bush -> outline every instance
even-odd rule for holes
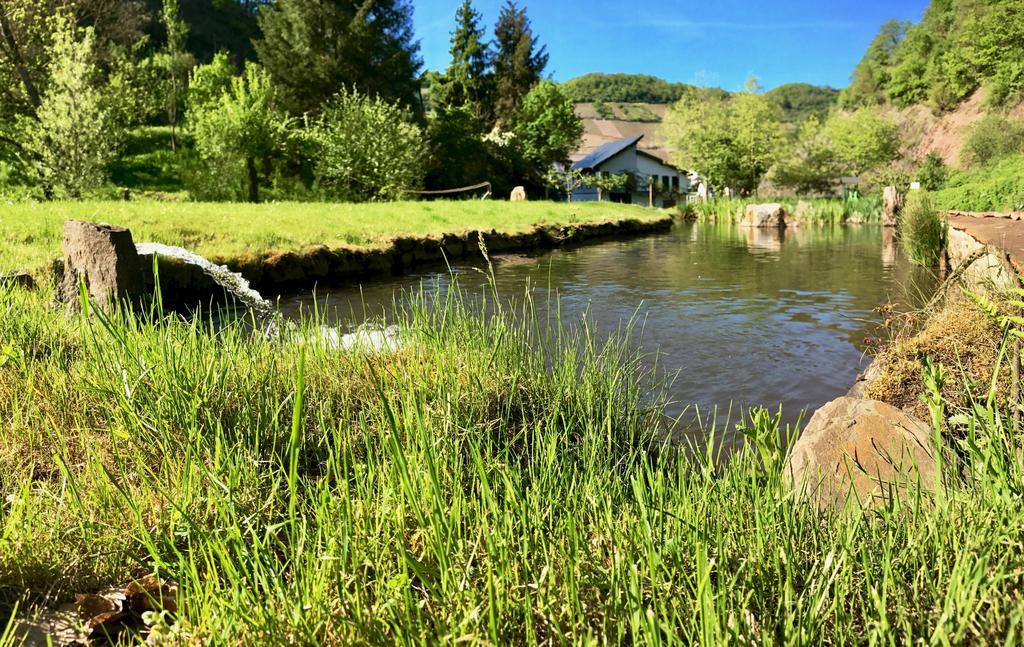
[[[988,114],[969,128],[961,155],[961,161],[968,166],[983,166],[997,161],[1024,149],[1024,123],[1011,120],[997,114]]]
[[[907,255],[914,263],[928,267],[936,265],[944,245],[946,234],[946,222],[935,206],[929,194],[923,191],[917,191],[909,194],[901,221],[901,239]]]
[[[352,91],[343,90],[328,103],[320,119],[312,127],[309,135],[315,162],[315,173],[319,183],[342,199],[359,202],[402,199],[422,187],[426,167],[425,142],[421,129],[412,122],[408,111],[396,105]]]
[[[935,153],[929,153],[919,168],[917,178],[920,183],[922,188],[929,191],[935,191],[941,189],[945,183],[948,174],[948,170],[942,157]]]
[[[987,167],[952,173],[946,183],[945,188],[935,195],[936,202],[941,208],[974,211],[1024,211],[1024,154],[1017,154],[1005,158]]]

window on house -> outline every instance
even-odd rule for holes
[[[680,186],[680,179],[678,175],[672,177],[672,183],[673,189],[678,190],[679,190]]]

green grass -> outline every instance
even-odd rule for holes
[[[36,270],[60,255],[62,222],[71,219],[105,222],[130,228],[136,242],[155,242],[183,246],[212,259],[222,261],[275,250],[297,250],[316,243],[331,246],[378,246],[397,236],[439,235],[469,230],[525,231],[537,225],[564,225],[600,222],[625,218],[648,220],[663,217],[659,212],[638,207],[608,203],[579,203],[479,201],[406,202],[369,204],[305,203],[271,203],[255,205],[238,203],[181,203],[145,201],[111,202],[22,202],[0,205],[0,271],[15,268]]]
[[[943,189],[934,194],[937,205],[943,209],[969,211],[1024,211],[1024,154],[1018,154],[1003,159],[985,167],[963,171],[956,171],[951,174]]]
[[[841,224],[853,218],[861,222],[870,223],[881,222],[881,204],[878,199],[871,197],[862,198],[856,201],[822,198],[801,199],[787,198],[757,197],[759,198],[716,198],[702,204],[695,205],[698,219],[702,221],[739,221],[742,217],[746,206],[750,204],[769,203],[780,203],[787,207],[791,215],[799,215],[809,224]]]
[[[901,216],[900,229],[900,236],[903,247],[908,256],[914,263],[927,267],[934,267],[938,264],[946,238],[947,224],[944,216],[940,214],[929,194],[924,191],[915,191],[908,196],[906,205]]]
[[[17,604],[19,616],[152,570],[180,583],[180,611],[172,628],[179,642],[227,644],[905,644],[1015,643],[1024,628],[1024,475],[1019,457],[1021,435],[981,385],[967,408],[947,408],[964,437],[946,463],[946,489],[934,499],[919,494],[869,513],[823,513],[794,501],[783,480],[784,447],[775,417],[757,410],[740,430],[749,440],[743,451],[723,467],[701,451],[692,457],[661,444],[660,398],[646,396],[648,383],[626,338],[598,345],[585,322],[569,330],[534,319],[529,301],[515,309],[467,307],[452,290],[437,308],[415,299],[401,320],[409,344],[393,356],[331,351],[317,344],[254,339],[240,323],[214,334],[201,323],[115,315],[70,318],[49,308],[47,295],[0,290],[0,493],[0,627]]]

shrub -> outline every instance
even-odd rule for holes
[[[922,188],[929,191],[933,191],[941,189],[944,185],[948,174],[948,170],[942,157],[935,153],[929,153],[919,168],[917,178],[920,183]]]
[[[997,114],[988,114],[970,127],[961,154],[961,161],[968,166],[984,166],[1021,151],[1024,146],[1024,123],[1011,120]]]
[[[413,123],[407,110],[377,98],[371,98],[356,91],[342,90],[326,106],[321,117],[311,129],[309,137],[312,145],[317,179],[322,185],[343,199],[357,202],[401,199],[422,186],[426,162],[424,137],[420,128]]]
[[[37,112],[37,120],[24,120],[24,147],[37,162],[39,172],[47,186],[59,190],[69,198],[81,198],[84,192],[98,188],[105,180],[107,165],[115,158],[122,133],[116,118],[116,111],[110,109],[108,98],[99,82],[99,72],[95,60],[95,34],[91,27],[79,33],[69,18],[61,17],[56,24],[49,75],[50,85]]]
[[[901,237],[904,248],[908,256],[914,263],[928,267],[936,265],[944,245],[946,233],[946,222],[935,206],[930,195],[922,190],[909,194],[903,213],[901,223]]]
[[[941,208],[975,211],[1024,211],[1024,154],[1017,154],[1005,158],[987,167],[951,173],[944,188],[935,195],[936,202]]]

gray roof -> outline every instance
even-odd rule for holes
[[[572,169],[590,170],[595,169],[603,163],[627,149],[635,145],[645,136],[642,134],[636,136],[616,141],[610,142],[601,146],[596,149],[586,157],[573,164]]]

